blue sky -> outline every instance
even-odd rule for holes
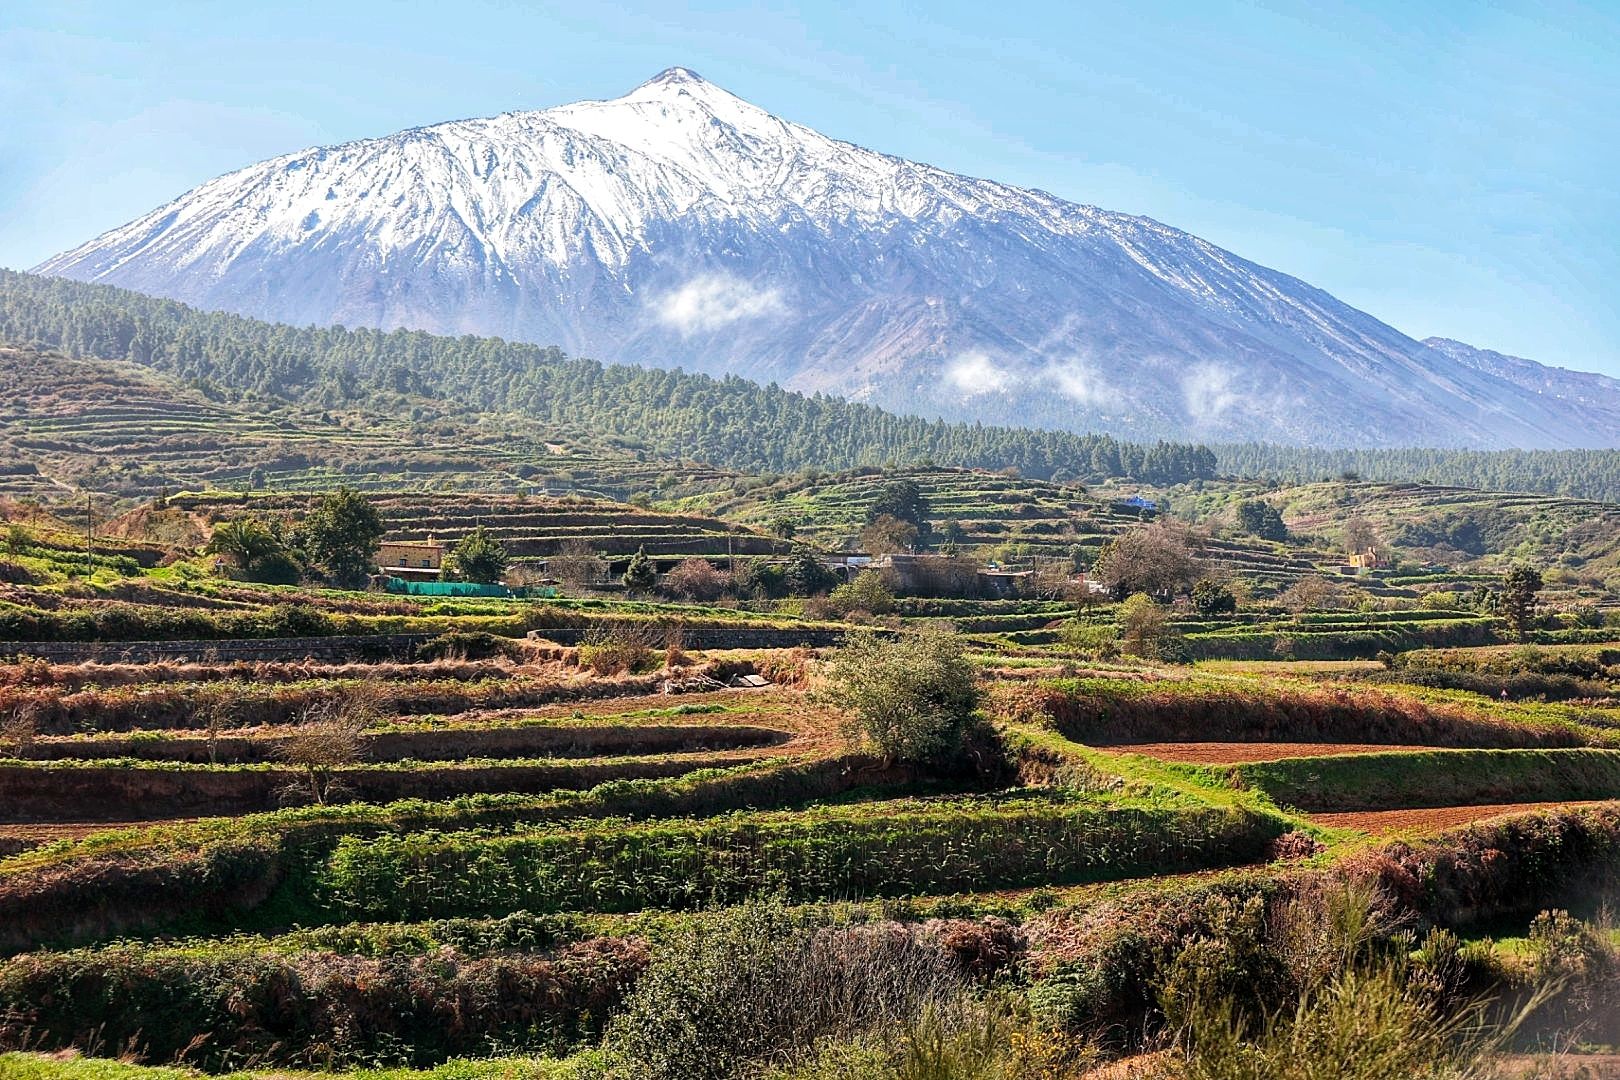
[[[194,3],[15,0],[0,10],[0,266],[26,268],[219,174],[279,152],[459,117],[614,96],[677,63],[781,115],[876,149],[1165,221],[1313,283],[1419,337],[1437,333],[1555,364],[1620,373],[1620,3],[998,3],[736,5],[664,3]]]

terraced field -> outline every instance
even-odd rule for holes
[[[89,491],[105,502],[144,499],[183,490],[322,492],[341,484],[365,491],[536,491],[621,499],[658,489],[689,492],[731,482],[736,474],[695,463],[650,462],[587,431],[570,431],[514,418],[414,407],[404,415],[365,410],[317,411],[271,400],[237,400],[173,381],[134,363],[74,360],[59,354],[0,345],[0,380],[8,390],[0,406],[0,497],[64,504]]]
[[[796,686],[703,689],[739,670],[815,673],[804,653],[692,656],[684,669],[605,679],[580,671],[566,649],[517,660],[260,665],[261,705],[232,710],[242,666],[205,661],[170,667],[131,665],[33,665],[36,731],[22,758],[0,763],[0,917],[1,1041],[47,1049],[101,1038],[155,1062],[312,1064],[308,1040],[271,1034],[299,1024],[331,1059],[433,1064],[496,1039],[517,1050],[558,1054],[590,1044],[665,943],[769,896],[815,926],[879,921],[890,935],[1004,934],[1046,1001],[1080,965],[1117,963],[1083,945],[1090,925],[1273,892],[1302,872],[1328,875],[1371,834],[1435,835],[1392,850],[1390,867],[1477,841],[1437,831],[1471,823],[1496,838],[1523,814],[1543,815],[1531,837],[1619,835],[1620,757],[1602,705],[1500,707],[1482,698],[1428,699],[1420,688],[1337,686],[1242,670],[1204,676],[1144,667],[1077,679],[984,677],[1002,756],[956,774],[893,765],[844,740],[840,714]],[[1500,917],[1559,897],[1597,840],[1564,840],[1557,854],[1526,855],[1538,878],[1490,864],[1502,881],[1469,918]],[[325,806],[312,797],[312,768],[287,752],[325,702],[365,709],[352,759],[323,766]],[[379,1008],[360,1029],[337,1022],[359,988]],[[68,1005],[108,979],[124,989],[90,1009]],[[491,987],[471,1013],[448,1004],[470,984]],[[247,990],[264,978],[289,989],[272,998]],[[1439,895],[1421,910],[1443,921]]]
[[[712,558],[783,554],[788,545],[774,538],[703,515],[661,513],[611,501],[582,497],[523,497],[488,495],[445,495],[396,491],[372,495],[372,502],[382,516],[391,540],[423,540],[432,537],[451,544],[481,524],[517,560],[543,558],[560,553],[571,544],[585,544],[605,556],[623,556],[643,548],[658,557],[705,556]],[[213,523],[248,509],[301,515],[316,503],[315,496],[234,496],[214,493],[181,495],[169,500],[169,505]]]
[[[86,558],[63,520],[40,521],[6,558],[17,581],[0,587],[0,712],[0,1050],[80,1051],[212,1070],[448,1066],[444,1076],[651,1080],[749,1076],[750,1065],[705,1072],[714,1047],[665,1065],[658,1048],[752,1027],[702,996],[790,1001],[801,1015],[835,1002],[880,1000],[896,986],[779,982],[822,962],[889,981],[924,964],[968,1010],[1007,1000],[1022,1026],[1002,1044],[1051,1048],[1042,1080],[1170,1038],[1159,997],[1198,956],[1291,1002],[1289,913],[1371,882],[1390,955],[1428,955],[1392,928],[1528,933],[1537,914],[1620,892],[1620,667],[1613,642],[1501,647],[1494,619],[1436,608],[1292,613],[1256,605],[1226,616],[1166,612],[1195,653],[1269,659],[1169,665],[1094,647],[1122,632],[1112,605],[905,598],[864,637],[850,623],[808,617],[809,597],[703,605],[597,595],[543,600],[409,597],[224,581],[183,549],[250,500],[210,493],[178,496],[126,518],[130,534],[190,536],[166,545],[107,537]],[[581,536],[672,556],[779,542],[694,509],[675,515],[600,500],[394,493],[373,498],[398,537],[452,537],[482,522],[522,557],[538,558]],[[945,750],[916,753],[846,697],[850,655],[892,679],[881,696],[903,721],[966,709]],[[909,652],[901,670],[882,651],[946,641],[954,667]],[[1470,987],[1517,993],[1505,968],[1475,967]],[[590,659],[617,633],[637,651],[618,669]],[[299,513],[307,497],[254,495],[252,506]],[[985,478],[949,473],[934,490],[942,501]],[[623,1026],[639,1015],[655,1034],[639,1045]],[[37,1055],[0,1064],[69,1069]]]

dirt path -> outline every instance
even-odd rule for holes
[[[1352,828],[1378,834],[1409,830],[1436,831],[1491,817],[1551,809],[1603,805],[1603,801],[1583,801],[1579,802],[1553,802],[1419,808],[1309,814],[1309,819],[1319,825],[1337,828]]]
[[[1143,754],[1167,761],[1206,764],[1228,764],[1296,758],[1386,752],[1433,751],[1436,747],[1398,744],[1308,743],[1290,742],[1162,742],[1100,746],[1102,750]]]

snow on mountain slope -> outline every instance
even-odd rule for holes
[[[279,157],[211,181],[140,219],[46,262],[37,271],[112,284],[269,319],[491,334],[555,344],[599,358],[740,374],[934,414],[1150,436],[1346,444],[1613,445],[1620,439],[1609,412],[1574,397],[1534,392],[1520,379],[1417,342],[1315,288],[1149,219],[1119,214],[869,151],[775,117],[680,68],[672,68],[618,99],[459,121]]]

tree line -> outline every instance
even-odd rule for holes
[[[1206,446],[1178,443],[1135,444],[1097,435],[947,422],[903,415],[821,394],[809,396],[731,376],[722,378],[566,357],[560,348],[469,336],[451,338],[415,331],[296,327],[214,312],[107,286],[0,271],[0,340],[52,348],[73,357],[132,361],[192,384],[219,400],[269,398],[325,408],[361,405],[407,414],[412,402],[443,401],[488,412],[520,414],[573,430],[587,430],[666,456],[761,473],[931,463],[973,468],[1015,468],[1024,476],[1065,481],[1126,477],[1160,485],[1216,476],[1215,456]]]
[[[1214,447],[1221,473],[1294,484],[1332,478],[1353,478],[1381,482],[1414,482],[1489,490],[1509,490],[1620,503],[1620,449],[1532,450],[1471,450],[1420,448],[1325,449],[1252,443]]]

